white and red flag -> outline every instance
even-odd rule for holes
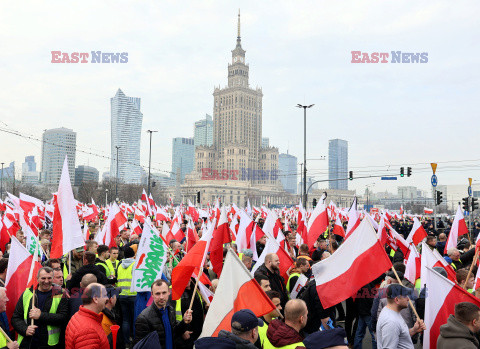
[[[38,271],[41,267],[41,264],[37,262],[32,254],[14,237],[12,237],[11,244],[10,255],[7,270],[5,284],[7,296],[9,300],[7,303],[7,317],[10,319],[17,303],[20,297],[25,290],[27,288],[33,285]]]
[[[423,239],[427,237],[427,234],[425,230],[419,221],[415,216],[413,219],[413,224],[412,229],[409,235],[406,239],[407,243],[413,242],[413,243],[416,247]]]
[[[448,249],[452,247],[457,247],[457,241],[459,237],[468,233],[468,229],[460,206],[459,204],[457,210],[448,238],[445,246],[444,253],[447,254]]]
[[[345,231],[342,224],[339,216],[337,216],[333,230],[333,234],[343,237],[345,237]]]
[[[423,349],[436,349],[437,340],[440,334],[440,326],[446,324],[448,317],[454,313],[455,305],[461,302],[467,302],[472,303],[480,307],[480,300],[451,281],[445,278],[431,268],[427,268],[428,277],[426,286],[427,294],[425,298],[425,317],[424,322],[426,326],[424,333]]]
[[[321,302],[324,308],[333,306],[355,294],[360,288],[377,278],[383,273],[393,266],[383,247],[380,243],[373,228],[367,220],[363,220],[358,227],[351,234],[332,256],[315,264],[312,268],[313,274],[315,277],[317,291]]]
[[[219,277],[221,273],[223,265],[223,244],[231,242],[231,237],[226,212],[225,205],[222,205],[220,217],[217,227],[213,232],[213,234],[209,250],[210,252],[210,260],[212,264],[212,269]]]
[[[131,230],[131,234],[135,233],[136,234],[140,236],[141,233],[142,235],[142,228],[137,220],[133,219],[131,225],[130,224]]]
[[[196,243],[199,239],[199,237],[197,233],[194,225],[191,219],[189,219],[186,228],[186,244],[185,251],[189,253],[190,250]]]
[[[68,160],[66,155],[64,162],[61,176],[55,202],[55,208],[53,220],[53,224],[52,243],[51,247],[50,258],[59,258],[76,248],[84,246],[85,244],[76,208],[76,200],[74,199],[68,168]]]
[[[308,221],[307,230],[307,242],[306,242],[311,250],[314,249],[314,245],[320,235],[324,233],[327,230],[329,223],[327,211],[325,205],[322,203],[318,203],[311,215]]]
[[[427,273],[427,268],[441,267],[446,271],[448,279],[455,283],[456,283],[456,273],[452,266],[446,262],[446,261],[435,248],[433,250],[424,242],[422,242],[421,267],[421,273],[420,277],[422,282],[422,287],[426,284],[429,273]]]
[[[411,245],[409,245],[409,250],[408,257],[405,264],[406,268],[404,276],[408,280],[414,285],[416,281],[419,277],[420,279],[421,263],[421,259],[419,254],[415,246]]]
[[[126,217],[120,209],[115,201],[110,207],[109,213],[107,219],[103,228],[101,232],[95,237],[95,241],[99,244],[104,244],[110,247],[116,246],[115,239],[123,228],[127,221]]]
[[[307,215],[305,210],[303,207],[301,202],[300,201],[299,206],[297,220],[297,234],[299,234],[301,239],[299,240],[300,244],[297,245],[299,245],[302,243],[307,243],[308,238],[306,237],[308,236],[307,229]]]
[[[193,274],[199,275],[200,272],[203,272],[203,268],[212,237],[215,224],[215,218],[209,229],[195,245],[182,259],[177,266],[173,269],[171,278],[172,284],[171,294],[174,301],[181,297]]]
[[[87,222],[91,222],[97,220],[98,218],[98,208],[95,203],[93,199],[91,204],[88,204],[87,208],[83,215],[83,219],[87,221]]]
[[[357,210],[357,198],[355,197],[353,202],[348,213],[348,222],[346,232],[346,240],[354,230],[359,226],[360,222],[360,214]]]
[[[218,285],[216,289],[215,295],[207,313],[200,338],[201,337],[217,336],[221,329],[231,331],[231,319],[234,313],[242,309],[250,309],[258,318],[276,309],[274,305],[240,260],[236,254],[230,249],[227,254],[223,269],[224,271],[220,277]]]

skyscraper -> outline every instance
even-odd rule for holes
[[[281,153],[283,154],[279,154],[279,176],[284,190],[290,193],[295,194],[297,193],[297,157],[294,156],[287,153],[287,154]]]
[[[180,182],[183,182],[185,175],[191,173],[194,168],[194,159],[195,155],[194,138],[186,138],[179,137],[173,138],[172,145],[172,168],[173,178],[177,178],[178,173],[179,175]]]
[[[348,190],[348,180],[336,180],[334,179],[339,179],[348,178],[348,142],[344,140],[338,139],[329,140],[329,157],[328,161],[329,165],[329,180],[334,180],[329,182],[329,188],[332,189]]]
[[[268,148],[269,146],[269,138],[267,137],[262,137],[262,148]]]
[[[213,120],[211,115],[206,114],[205,119],[200,120],[195,122],[194,129],[194,147],[201,146],[211,146],[213,143]]]
[[[45,130],[42,137],[42,155],[41,178],[42,182],[48,185],[58,185],[61,175],[65,156],[68,156],[68,166],[70,178],[73,184],[75,172],[76,144],[76,134],[73,130],[62,127],[54,129]]]
[[[140,148],[141,134],[143,115],[140,111],[140,107],[141,99],[136,97],[127,97],[119,88],[117,92],[111,100],[111,155],[110,178],[115,179],[117,176],[117,150],[118,152],[118,181],[126,183],[141,183],[140,153]]]
[[[39,172],[36,171],[36,164],[34,156],[25,156],[25,161],[22,165],[22,183],[25,184],[38,184],[39,180]]]

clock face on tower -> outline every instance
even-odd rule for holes
[[[237,62],[237,59],[239,58],[235,57],[234,60],[234,62]]]

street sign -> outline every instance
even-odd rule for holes
[[[472,187],[470,186],[468,186],[468,196],[472,196]]]
[[[434,176],[436,171],[437,165],[437,163],[431,163],[431,166]]]
[[[393,176],[394,177],[381,177],[381,180],[397,180],[397,177]]]
[[[434,175],[436,174],[432,175],[431,179],[431,183],[433,187],[436,187],[438,183],[438,179],[436,175]]]

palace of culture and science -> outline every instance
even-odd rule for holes
[[[181,188],[182,196],[193,199],[199,191],[202,204],[211,203],[218,197],[226,204],[233,203],[243,206],[248,199],[254,204],[258,205],[268,203],[273,204],[283,202],[289,195],[285,193],[278,177],[278,163],[279,155],[278,148],[272,147],[262,147],[262,99],[263,95],[261,87],[251,88],[249,82],[249,66],[246,62],[245,55],[246,51],[242,48],[240,32],[240,12],[238,18],[238,30],[236,46],[232,52],[232,60],[228,67],[228,86],[223,88],[215,87],[213,94],[214,98],[213,113],[213,146],[198,146],[195,150],[195,169],[191,174],[186,176],[185,181]]]

